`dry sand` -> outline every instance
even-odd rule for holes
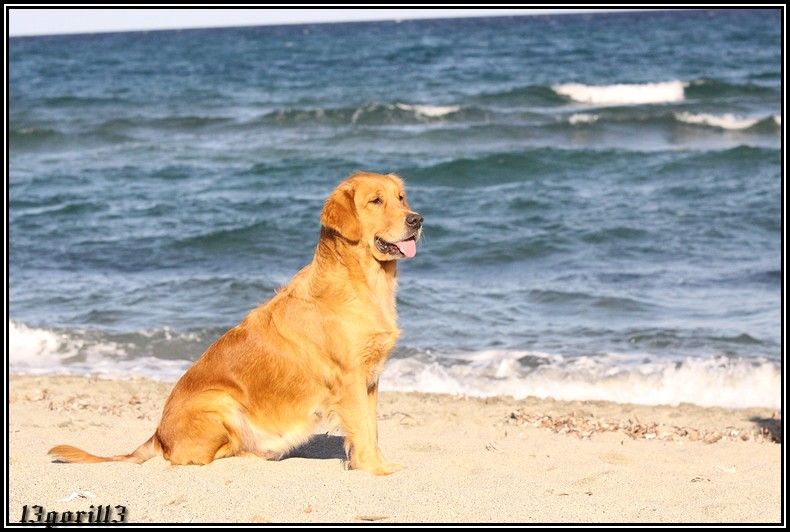
[[[128,522],[423,522],[428,521],[523,522],[780,522],[781,446],[771,440],[780,433],[778,415],[767,409],[732,410],[691,406],[655,407],[598,402],[560,402],[551,400],[496,398],[484,399],[413,393],[381,393],[379,432],[385,456],[407,468],[386,478],[344,469],[341,437],[322,435],[284,460],[270,463],[254,456],[223,459],[206,466],[172,466],[158,456],[142,465],[115,463],[81,465],[52,463],[46,452],[52,445],[69,443],[101,455],[129,452],[152,434],[171,385],[145,380],[114,381],[65,376],[12,376],[9,388],[10,522],[19,521],[23,505],[40,505],[48,511],[78,511],[101,505],[126,505]]]

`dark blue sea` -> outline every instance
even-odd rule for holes
[[[425,216],[425,235],[415,259],[401,262],[398,305],[403,335],[381,381],[384,389],[657,403],[777,407],[780,403],[782,112],[780,10],[648,12],[284,26],[11,38],[9,126],[10,367],[13,371],[148,376],[172,380],[214,340],[310,261],[318,237],[321,204],[334,185],[357,169],[399,173],[406,181],[413,207]]]

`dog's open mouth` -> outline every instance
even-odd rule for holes
[[[410,258],[414,257],[416,254],[416,235],[412,235],[412,236],[404,240],[396,242],[389,242],[379,237],[375,237],[375,243],[377,248],[380,252],[398,257],[404,256]]]

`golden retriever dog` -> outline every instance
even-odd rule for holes
[[[376,409],[379,374],[400,333],[397,324],[395,291],[397,260],[415,256],[423,217],[410,209],[402,180],[395,175],[358,172],[339,184],[323,205],[318,244],[312,262],[296,274],[272,299],[250,312],[243,321],[216,340],[179,380],[164,405],[162,418],[153,436],[130,454],[102,458],[71,446],[59,445],[49,451],[58,461],[84,463],[119,461],[141,463],[158,454],[174,464],[206,464],[220,458],[251,453],[269,459],[277,459],[312,436],[319,421],[329,419],[344,429],[349,466],[382,476],[401,468],[384,460],[378,442]]]

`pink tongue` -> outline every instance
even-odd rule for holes
[[[416,255],[416,243],[414,239],[405,240],[405,241],[394,243],[398,248],[406,257],[411,258]]]

